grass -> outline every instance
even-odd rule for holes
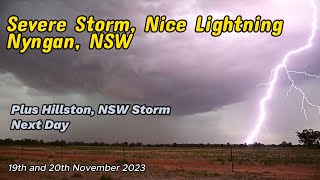
[[[180,177],[187,179],[194,179],[191,177],[202,177],[204,179],[274,179],[272,170],[261,171],[260,173],[244,172],[231,173],[215,172],[215,169],[209,170],[205,170],[183,169],[182,164],[195,163],[195,169],[203,164],[208,167],[218,165],[229,167],[230,161],[230,149],[226,147],[197,148],[171,147],[126,147],[125,152],[126,161],[123,161],[123,156],[122,147],[77,147],[73,146],[62,149],[65,156],[80,155],[86,159],[60,158],[60,151],[56,148],[52,147],[44,148],[42,147],[38,149],[32,147],[32,151],[36,151],[40,153],[49,153],[42,159],[32,159],[28,156],[20,155],[0,155],[0,161],[2,164],[15,163],[22,163],[26,162],[30,164],[42,163],[81,164],[87,165],[101,163],[115,164],[134,163],[140,162],[142,163],[157,160],[163,163],[168,162],[172,163],[168,170],[160,167],[149,167],[147,164],[147,171],[143,173],[122,173],[122,172],[103,174],[100,173],[94,174],[95,179],[123,179],[123,177],[129,177],[133,176],[139,179],[139,177],[158,177],[161,179]],[[233,149],[233,161],[236,167],[249,165],[268,166],[284,165],[289,166],[293,165],[298,166],[320,166],[320,149],[309,149],[301,147],[241,147]],[[81,173],[68,174],[68,179],[77,178],[87,179],[87,173]],[[319,173],[315,173],[314,177],[319,177]],[[55,177],[46,177],[49,179],[56,178]],[[29,151],[26,147],[25,152]],[[104,157],[107,159],[105,163]]]
[[[272,166],[277,164],[288,165],[292,164],[303,165],[313,165],[320,164],[320,156],[319,149],[310,149],[299,147],[287,147],[283,148],[279,147],[249,147],[245,148],[233,148],[233,157],[234,163],[239,165],[260,164],[267,166]],[[148,159],[154,159],[154,158],[170,160],[171,159],[198,160],[202,160],[211,163],[225,163],[230,162],[230,150],[226,147],[205,148],[163,147],[154,147],[150,148],[142,147],[126,147],[125,152],[126,158],[139,160]],[[81,146],[79,147],[71,146],[64,148],[63,153],[64,155],[73,154],[78,154],[100,156],[105,156],[103,155],[111,156],[118,159],[122,159],[122,147],[91,147]],[[54,152],[54,154],[48,156],[48,160],[60,154],[60,151],[52,147],[44,148],[42,147],[38,149],[32,147],[32,151]],[[0,161],[7,161],[6,157],[0,156]]]
[[[15,162],[13,161],[19,158],[17,157],[12,157],[0,155],[0,163],[1,161],[8,162]]]

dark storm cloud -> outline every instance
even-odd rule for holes
[[[242,100],[246,96],[248,91],[265,78],[271,68],[283,55],[286,50],[299,44],[299,40],[305,40],[305,36],[301,36],[300,32],[307,32],[308,26],[285,33],[283,38],[273,38],[269,35],[240,35],[236,35],[235,39],[227,39],[232,37],[226,37],[222,39],[213,38],[208,34],[197,34],[193,32],[193,23],[188,25],[190,31],[180,34],[146,34],[142,33],[144,20],[147,15],[165,14],[172,17],[177,16],[182,18],[188,15],[195,19],[197,15],[215,13],[244,12],[252,6],[247,6],[243,3],[227,3],[207,1],[185,3],[185,1],[166,2],[160,1],[104,1],[100,0],[88,1],[45,1],[35,0],[31,1],[2,1],[0,16],[6,18],[14,14],[26,19],[32,18],[43,19],[67,19],[69,23],[66,35],[75,35],[78,41],[82,44],[82,48],[79,52],[65,51],[54,51],[47,55],[32,50],[22,55],[15,51],[7,51],[5,47],[1,47],[0,71],[5,72],[11,72],[28,86],[53,93],[94,92],[130,101],[162,105],[172,105],[176,114],[190,114],[203,112]],[[129,18],[138,29],[129,50],[91,51],[86,48],[89,41],[89,33],[75,34],[72,31],[76,17],[81,14],[88,15],[95,15],[96,19]],[[7,34],[4,30],[7,23],[2,23],[0,32],[1,42],[6,42]],[[318,64],[313,61],[307,64]]]

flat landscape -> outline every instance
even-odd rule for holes
[[[103,146],[68,146],[64,147],[44,146],[6,146],[0,146],[0,179],[59,179],[63,180],[72,179],[316,179],[320,179],[320,149],[310,149],[303,147],[274,147],[270,146],[258,147],[233,147],[232,152],[232,156],[234,168],[232,172],[231,154],[230,147],[225,146],[223,147],[125,147],[123,152],[123,147]],[[123,165],[124,163],[131,164],[146,164],[146,172],[71,172],[9,172],[9,164],[41,165],[46,164],[66,164],[70,166],[74,164],[89,165],[99,165],[103,164],[116,165]]]

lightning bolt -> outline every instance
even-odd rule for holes
[[[275,68],[271,70],[271,74],[268,83],[259,85],[257,86],[263,85],[267,87],[265,94],[260,100],[259,105],[259,113],[258,118],[256,124],[254,128],[247,138],[246,141],[247,144],[252,144],[257,137],[259,133],[261,128],[266,120],[266,106],[267,102],[271,99],[274,92],[275,86],[278,80],[279,74],[281,70],[285,70],[289,81],[291,82],[291,86],[287,92],[286,97],[293,90],[295,90],[301,94],[301,110],[304,114],[306,121],[308,118],[306,111],[305,106],[308,105],[314,108],[317,108],[320,115],[320,106],[312,103],[307,97],[303,90],[296,85],[295,82],[291,76],[291,74],[295,74],[307,76],[311,78],[319,78],[320,76],[309,74],[306,72],[292,71],[287,69],[287,62],[289,61],[290,57],[294,55],[302,52],[312,47],[312,43],[315,37],[316,32],[319,28],[317,26],[317,8],[315,0],[311,0],[313,12],[312,31],[310,36],[306,44],[296,49],[291,50],[285,55],[280,64],[278,64]]]

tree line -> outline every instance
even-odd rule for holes
[[[144,144],[140,142],[135,143],[121,142],[110,143],[100,142],[85,142],[81,141],[67,142],[63,140],[50,141],[46,142],[42,140],[32,139],[12,140],[14,139],[8,138],[6,139],[0,139],[0,145],[28,145],[32,146],[36,145],[41,146],[111,146],[120,147],[124,146],[133,147],[220,147],[231,146],[231,144],[230,143],[224,144],[215,144],[205,143],[207,144],[202,143],[196,144],[198,143],[183,143],[161,144]],[[251,145],[247,145],[246,143],[242,144],[232,144],[232,146],[245,147],[250,146],[257,147],[264,146],[268,146],[257,142]],[[282,143],[278,145],[269,145],[272,146],[294,146],[290,143]]]
[[[42,140],[30,139],[14,140],[10,138],[0,139],[0,145],[21,145],[26,146],[24,145],[37,146],[35,145],[42,146],[110,146],[121,147],[125,146],[130,147],[227,147],[231,146],[236,147],[261,147],[265,146],[278,147],[283,147],[302,146],[300,145],[294,145],[290,142],[283,141],[282,143],[278,144],[267,145],[260,143],[256,142],[249,145],[245,143],[243,144],[229,144],[231,143],[223,144],[215,144],[205,143],[207,144],[202,143],[198,144],[194,143],[183,143],[161,144],[144,144],[140,142],[133,143],[123,142],[108,143],[102,142],[85,142],[81,141],[67,142],[63,140],[59,140],[46,142]],[[301,132],[296,132],[297,136],[299,139],[299,143],[310,148],[320,148],[320,131],[315,131],[311,129],[306,129]]]

